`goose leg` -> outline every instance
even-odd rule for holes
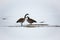
[[[23,23],[21,23],[21,28],[23,25]]]

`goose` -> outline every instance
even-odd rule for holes
[[[23,22],[24,22],[27,15],[30,15],[28,14],[29,13],[25,14],[24,18],[19,18],[16,23],[21,23],[21,26],[23,26]]]
[[[27,22],[31,24],[35,22],[36,24],[37,21],[33,19],[31,19],[31,18],[27,16]]]

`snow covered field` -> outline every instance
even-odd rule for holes
[[[33,28],[21,27],[0,27],[0,40],[60,40],[60,27],[39,27]]]

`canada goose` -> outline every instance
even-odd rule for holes
[[[31,24],[35,22],[36,24],[37,20],[36,22],[35,20],[30,18],[30,17],[27,16],[28,20],[27,18],[27,22]]]
[[[21,24],[22,27],[24,21],[25,21],[26,16],[30,14],[25,14],[24,18],[19,18],[16,23],[20,22]]]

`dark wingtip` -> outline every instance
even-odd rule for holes
[[[18,23],[18,21],[15,22]]]
[[[34,22],[37,23],[37,21]]]
[[[37,23],[36,19],[35,21],[34,19],[35,23]]]

